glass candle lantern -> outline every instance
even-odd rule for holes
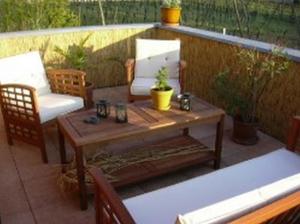
[[[125,104],[123,103],[119,103],[115,105],[116,121],[118,123],[126,123],[128,121],[127,112],[127,108]]]
[[[180,100],[180,109],[186,111],[190,111],[191,109],[191,102],[190,93],[183,93],[185,94],[181,95]]]
[[[100,100],[96,103],[97,109],[97,117],[107,118],[109,116],[110,112],[110,103],[105,100]]]

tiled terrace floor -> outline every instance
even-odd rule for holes
[[[41,224],[80,223],[94,223],[94,212],[91,198],[88,211],[79,211],[79,201],[77,195],[69,195],[61,192],[57,180],[60,172],[58,146],[56,127],[50,127],[45,130],[48,156],[50,161],[48,165],[41,162],[39,150],[24,143],[20,142],[15,142],[14,146],[7,146],[2,118],[1,116],[0,123],[0,213],[2,224],[26,224],[37,223]],[[262,133],[259,133],[260,140],[258,144],[254,146],[243,146],[235,144],[230,140],[231,124],[230,119],[226,119],[225,132],[223,143],[222,168],[239,162],[245,160],[253,158],[271,151],[283,146],[282,143]],[[200,175],[213,171],[209,163],[208,165],[194,167],[172,174],[157,178],[132,186],[121,189],[118,193],[124,198],[129,197],[169,185]],[[94,99],[106,98],[104,99],[110,99],[114,102],[122,100],[126,100],[126,88],[122,87],[95,90]],[[211,145],[214,140],[214,126],[208,125],[197,128],[193,128],[191,134],[203,142]],[[107,147],[107,151],[116,149],[121,150],[124,146],[128,147],[158,138],[158,136],[154,136],[150,139],[138,139],[134,141],[126,142],[122,142],[122,145],[111,145]],[[170,135],[175,133],[165,133]]]

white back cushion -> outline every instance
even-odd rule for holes
[[[10,83],[15,84],[22,84],[31,86],[37,89],[37,95],[42,95],[46,94],[51,93],[50,87],[42,61],[39,52],[36,51],[14,56],[3,58],[0,59],[0,84],[6,84]]]
[[[136,58],[135,73],[135,77],[155,77],[155,75],[161,67],[167,67],[169,74],[169,78],[178,78],[179,76],[180,47],[180,40],[158,40],[140,39],[136,39]]]

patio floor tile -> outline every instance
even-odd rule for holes
[[[32,213],[28,211],[28,212],[15,213],[13,214],[1,216],[1,220],[3,224],[34,224],[36,223],[33,216],[32,217]]]

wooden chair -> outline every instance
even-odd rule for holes
[[[131,224],[138,223],[142,220],[136,220],[132,217],[136,215],[130,206],[129,200],[133,201],[136,200],[139,207],[135,208],[145,211],[142,216],[150,212],[149,205],[149,201],[145,201],[146,198],[157,197],[158,191],[147,193],[145,198],[143,195],[128,199],[122,202],[120,198],[105,178],[104,175],[100,169],[93,168],[89,171],[91,174],[95,182],[95,199],[96,221],[97,224],[119,223],[124,224]],[[292,192],[282,198],[276,199],[266,205],[256,207],[254,211],[248,208],[246,213],[244,213],[230,220],[220,222],[222,223],[228,223],[243,224],[247,223],[251,224],[262,223],[300,223],[300,198],[299,181],[298,183],[298,190]],[[292,151],[296,151],[296,143],[300,136],[300,117],[295,117],[293,121],[293,125],[288,142],[288,148]],[[222,170],[235,168],[235,170],[240,169],[242,165],[248,162],[248,161],[209,174],[204,176],[210,176],[214,173],[219,172],[223,172]],[[157,204],[158,208],[161,213],[156,215],[159,219],[163,218],[165,206],[161,204]],[[296,161],[299,161],[298,155],[285,151]],[[183,202],[177,201],[173,197],[170,201],[170,207],[174,205],[174,203],[179,204]],[[191,180],[177,184],[177,188],[182,187]],[[263,156],[254,159],[249,162],[255,163],[263,157]],[[214,192],[211,191],[210,195],[213,196]],[[177,223],[182,223],[177,218]],[[209,212],[214,213],[215,209]],[[202,193],[200,189],[198,194]],[[222,185],[218,186],[222,189]],[[176,218],[174,216],[174,224]],[[173,186],[170,187],[174,190]],[[184,195],[184,192],[180,192]],[[186,192],[188,195],[190,192]]]
[[[184,86],[184,73],[186,66],[186,62],[180,59],[180,40],[159,40],[137,39],[136,42],[136,59],[128,59],[125,65],[126,69],[127,80],[128,86],[128,101],[132,102],[136,100],[144,100],[150,98],[150,89],[154,86],[155,82],[155,75],[161,67],[166,66],[169,72],[169,84],[174,90],[174,94],[178,94],[183,92]]]
[[[53,123],[55,123],[55,118],[59,115],[75,111],[84,108],[84,104],[89,100],[85,90],[85,78],[86,74],[81,71],[60,69],[62,70],[49,70],[45,72],[39,53],[40,52],[32,52],[7,58],[0,59],[0,104],[6,132],[8,144],[13,145],[13,139],[17,139],[39,147],[41,151],[43,162],[48,162],[43,131],[43,126]]]

